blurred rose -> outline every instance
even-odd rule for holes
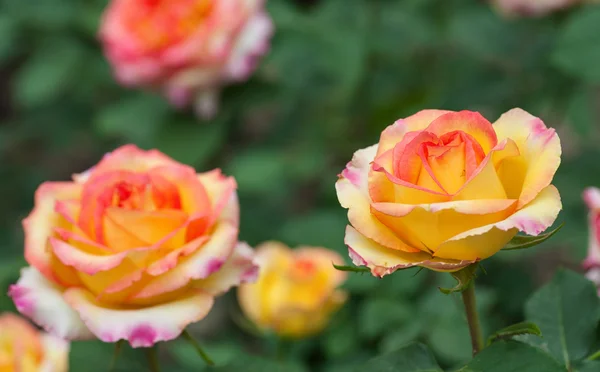
[[[541,16],[556,10],[564,9],[577,3],[581,2],[581,0],[493,0],[493,5],[502,13],[511,16],[528,16],[530,17]]]
[[[280,243],[268,241],[257,248],[256,256],[260,267],[260,276],[254,284],[242,284],[238,290],[238,298],[243,311],[260,329],[271,330],[284,337],[297,338],[305,337],[319,332],[328,324],[330,317],[346,300],[346,293],[336,288],[347,278],[345,273],[334,269],[332,263],[343,264],[343,260],[337,253],[323,248],[303,247],[293,250]]]
[[[600,189],[594,187],[590,187],[584,191],[583,198],[589,210],[588,218],[589,226],[589,238],[588,255],[583,264],[587,272],[586,276],[600,286]]]
[[[176,162],[156,150],[143,151],[130,144],[108,154],[91,170],[74,176],[74,182],[46,182],[37,189],[34,210],[23,222],[25,233],[25,257],[31,266],[22,270],[20,281],[9,290],[18,310],[50,332],[67,339],[80,339],[94,336],[107,343],[125,339],[134,347],[148,347],[156,342],[175,339],[187,325],[205,317],[212,307],[215,296],[244,281],[254,279],[257,268],[252,261],[253,252],[247,245],[237,244],[239,211],[234,179],[223,176],[219,170],[198,174],[192,168]]]
[[[368,266],[374,275],[381,277],[402,268],[422,266],[441,271],[454,271],[496,253],[520,231],[536,236],[553,224],[562,206],[558,190],[550,184],[560,163],[561,148],[559,138],[553,129],[548,129],[541,120],[519,109],[513,109],[505,114],[493,125],[478,113],[467,111],[455,112],[435,110],[426,110],[396,122],[383,131],[379,144],[357,151],[336,184],[338,197],[343,207],[349,209],[348,216],[351,225],[346,228],[345,242],[355,265]]]
[[[63,340],[40,332],[23,319],[10,313],[0,314],[0,371],[5,372],[31,372],[35,371],[46,372],[66,372],[68,369],[68,360],[69,344]]]
[[[260,57],[267,52],[273,25],[264,8],[263,0],[113,0],[106,11],[101,24],[100,35],[108,59],[113,66],[117,78],[122,84],[130,86],[148,86],[162,89],[174,105],[182,107],[192,103],[203,117],[211,117],[216,111],[220,87],[226,83],[246,80],[254,70]]]

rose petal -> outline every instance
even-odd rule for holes
[[[431,124],[434,120],[443,115],[451,112],[452,111],[438,110],[423,110],[415,114],[406,118],[397,120],[395,123],[389,126],[382,132],[378,148],[376,155],[378,156],[389,150],[393,149],[396,145],[402,141],[407,133],[417,131],[424,129]]]
[[[368,237],[387,247],[408,252],[419,252],[418,248],[410,246],[397,236],[387,227],[370,214],[370,210],[367,180],[368,164],[370,158],[374,155],[375,147],[371,147],[356,152],[352,162],[348,164],[340,179],[336,183],[336,189],[338,198],[340,203],[343,207],[348,209],[348,216],[350,223]]]
[[[561,147],[560,140],[554,129],[548,129],[540,119],[518,108],[509,111],[502,115],[493,125],[500,141],[506,138],[513,140],[517,145],[521,155],[506,160],[499,165],[498,173],[509,198],[519,198],[519,209],[536,198],[540,191],[550,184],[561,162]]]
[[[68,372],[69,352],[70,346],[68,342],[60,338],[47,334],[41,335],[42,345],[44,349],[44,357],[41,361],[38,368],[40,372]]]
[[[185,260],[169,271],[148,281],[135,293],[131,295],[130,300],[145,299],[180,289],[185,286],[193,280],[204,279],[215,273],[221,269],[223,265],[232,254],[237,240],[238,231],[237,227],[226,223],[219,223],[209,241],[203,246]]]
[[[174,166],[181,167],[181,164],[157,150],[142,150],[135,145],[129,144],[120,147],[108,154],[104,156],[102,160],[95,166],[92,172],[92,176],[109,171],[119,170],[123,171],[144,172],[156,167],[163,166]]]
[[[247,243],[241,242],[236,245],[235,250],[231,256],[219,270],[205,279],[200,280],[194,283],[194,287],[201,289],[216,296],[224,293],[234,286],[238,286],[242,283],[249,283],[253,282],[257,279],[259,267],[257,263],[254,259],[254,251]]]
[[[487,155],[498,143],[498,138],[491,123],[477,112],[466,111],[448,113],[441,116],[434,120],[425,130],[434,134],[440,137],[445,134],[455,131],[462,131],[473,137]]]
[[[54,227],[58,226],[61,216],[55,212],[55,205],[57,201],[62,200],[75,199],[79,198],[82,189],[81,186],[72,182],[46,182],[39,186],[35,194],[35,207],[28,217],[23,220],[23,226],[25,234],[25,257],[28,263],[34,266],[48,278],[53,278],[54,276],[51,266],[53,259],[52,254],[46,249],[48,238],[52,235]]]
[[[446,260],[437,258],[433,258],[428,254],[423,252],[419,253],[408,253],[383,247],[374,241],[367,238],[350,226],[346,227],[345,243],[348,247],[350,256],[354,264],[358,266],[367,266],[371,271],[374,276],[381,277],[390,274],[399,269],[403,269],[418,266],[423,266],[436,271],[456,271],[474,262],[468,261]]]
[[[594,187],[590,187],[585,190],[583,194],[583,198],[589,210],[588,214],[589,232],[589,237],[588,254],[583,264],[584,268],[588,269],[600,267],[600,189]]]
[[[89,339],[94,337],[82,321],[78,315],[65,301],[63,297],[62,289],[47,280],[39,271],[32,267],[27,267],[21,270],[21,276],[17,283],[11,286],[8,294],[13,300],[19,312],[28,317],[47,331],[61,338],[68,339]]]
[[[201,291],[193,291],[175,301],[152,306],[134,309],[123,309],[111,308],[97,302],[91,293],[83,289],[72,288],[65,291],[64,296],[71,307],[77,311],[88,328],[102,341],[113,343],[123,339],[129,342],[132,347],[152,347],[156,342],[173,340],[179,336],[185,327],[204,318],[213,306],[214,297]]]
[[[466,231],[453,237],[441,245],[434,253],[435,257],[468,260],[485,259],[496,253],[502,248],[520,231],[530,235],[537,236],[553,224],[562,206],[560,196],[557,189],[553,185],[549,185],[529,204],[506,219],[502,221]]]

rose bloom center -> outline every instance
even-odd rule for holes
[[[208,17],[214,6],[214,0],[143,0],[139,1],[130,1],[130,10],[126,12],[129,16],[127,23],[130,32],[137,36],[138,40],[142,41],[147,52],[159,52],[166,46],[175,44],[183,41],[196,31],[201,23]]]

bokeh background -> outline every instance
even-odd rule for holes
[[[202,171],[218,167],[237,178],[242,211],[241,238],[253,245],[272,238],[292,245],[319,245],[347,254],[343,242],[346,213],[337,202],[334,187],[337,176],[354,151],[377,142],[380,131],[396,120],[426,108],[480,110],[491,122],[509,108],[520,107],[538,116],[557,130],[563,142],[563,163],[554,180],[565,203],[559,222],[567,222],[562,231],[543,245],[523,252],[503,252],[484,262],[487,273],[479,278],[478,297],[486,329],[495,329],[523,319],[522,306],[526,298],[561,266],[577,269],[587,250],[587,221],[581,193],[586,186],[600,184],[600,6],[581,5],[537,19],[501,17],[486,1],[464,0],[270,0],[267,6],[276,26],[271,50],[249,82],[225,89],[219,115],[211,121],[199,121],[191,112],[174,110],[157,94],[121,88],[113,79],[96,37],[100,16],[107,0],[0,0],[0,311],[16,311],[5,293],[24,265],[21,221],[32,208],[34,190],[44,180],[62,180],[95,164],[103,154],[126,142],[157,149]],[[359,362],[417,339],[429,344],[442,366],[450,368],[470,359],[470,344],[459,297],[442,295],[436,287],[450,284],[445,275],[409,270],[378,280],[367,275],[353,274],[346,285],[353,297],[321,336],[284,346],[289,371],[347,371]],[[223,297],[207,319],[191,328],[208,351],[220,364],[251,354],[274,355],[276,340],[256,338],[245,327],[233,294]],[[106,371],[112,357],[112,345],[83,341],[72,346],[71,371]],[[203,371],[203,363],[188,344],[178,341],[161,345],[161,363],[167,371]],[[125,349],[115,370],[130,371],[146,368],[142,352]],[[247,362],[244,369],[250,371],[253,363]]]

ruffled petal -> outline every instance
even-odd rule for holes
[[[519,198],[519,209],[536,198],[540,191],[550,184],[561,162],[561,147],[560,140],[554,129],[546,127],[542,120],[518,108],[509,111],[502,115],[493,125],[500,141],[507,138],[516,142],[521,155],[507,159],[499,165],[498,172],[509,198]]]
[[[147,307],[132,309],[122,309],[106,307],[97,301],[91,293],[83,289],[72,288],[65,291],[64,296],[69,305],[78,313],[85,324],[100,340],[111,343],[126,339],[133,348],[144,347],[150,347],[161,341],[168,341],[177,338],[188,325],[204,318],[212,308],[214,297],[202,291],[192,291],[187,295],[175,301]]]
[[[49,281],[35,268],[28,267],[21,270],[21,276],[17,283],[9,288],[9,295],[13,300],[18,311],[22,314],[28,317],[48,332],[61,338],[74,340],[89,339],[94,337],[81,320],[79,316],[69,305],[63,298],[63,290]]]
[[[506,219],[502,221],[477,228],[459,234],[440,245],[434,254],[435,257],[465,260],[476,260],[488,258],[500,250],[520,231],[530,235],[537,236],[553,224],[562,207],[560,196],[557,189],[553,185],[549,185],[529,204]]]
[[[201,289],[216,296],[224,293],[233,287],[245,283],[252,283],[257,279],[259,271],[259,267],[257,263],[254,259],[254,252],[250,246],[244,242],[239,242],[230,258],[225,263],[221,269],[207,278],[194,282],[194,287]]]

